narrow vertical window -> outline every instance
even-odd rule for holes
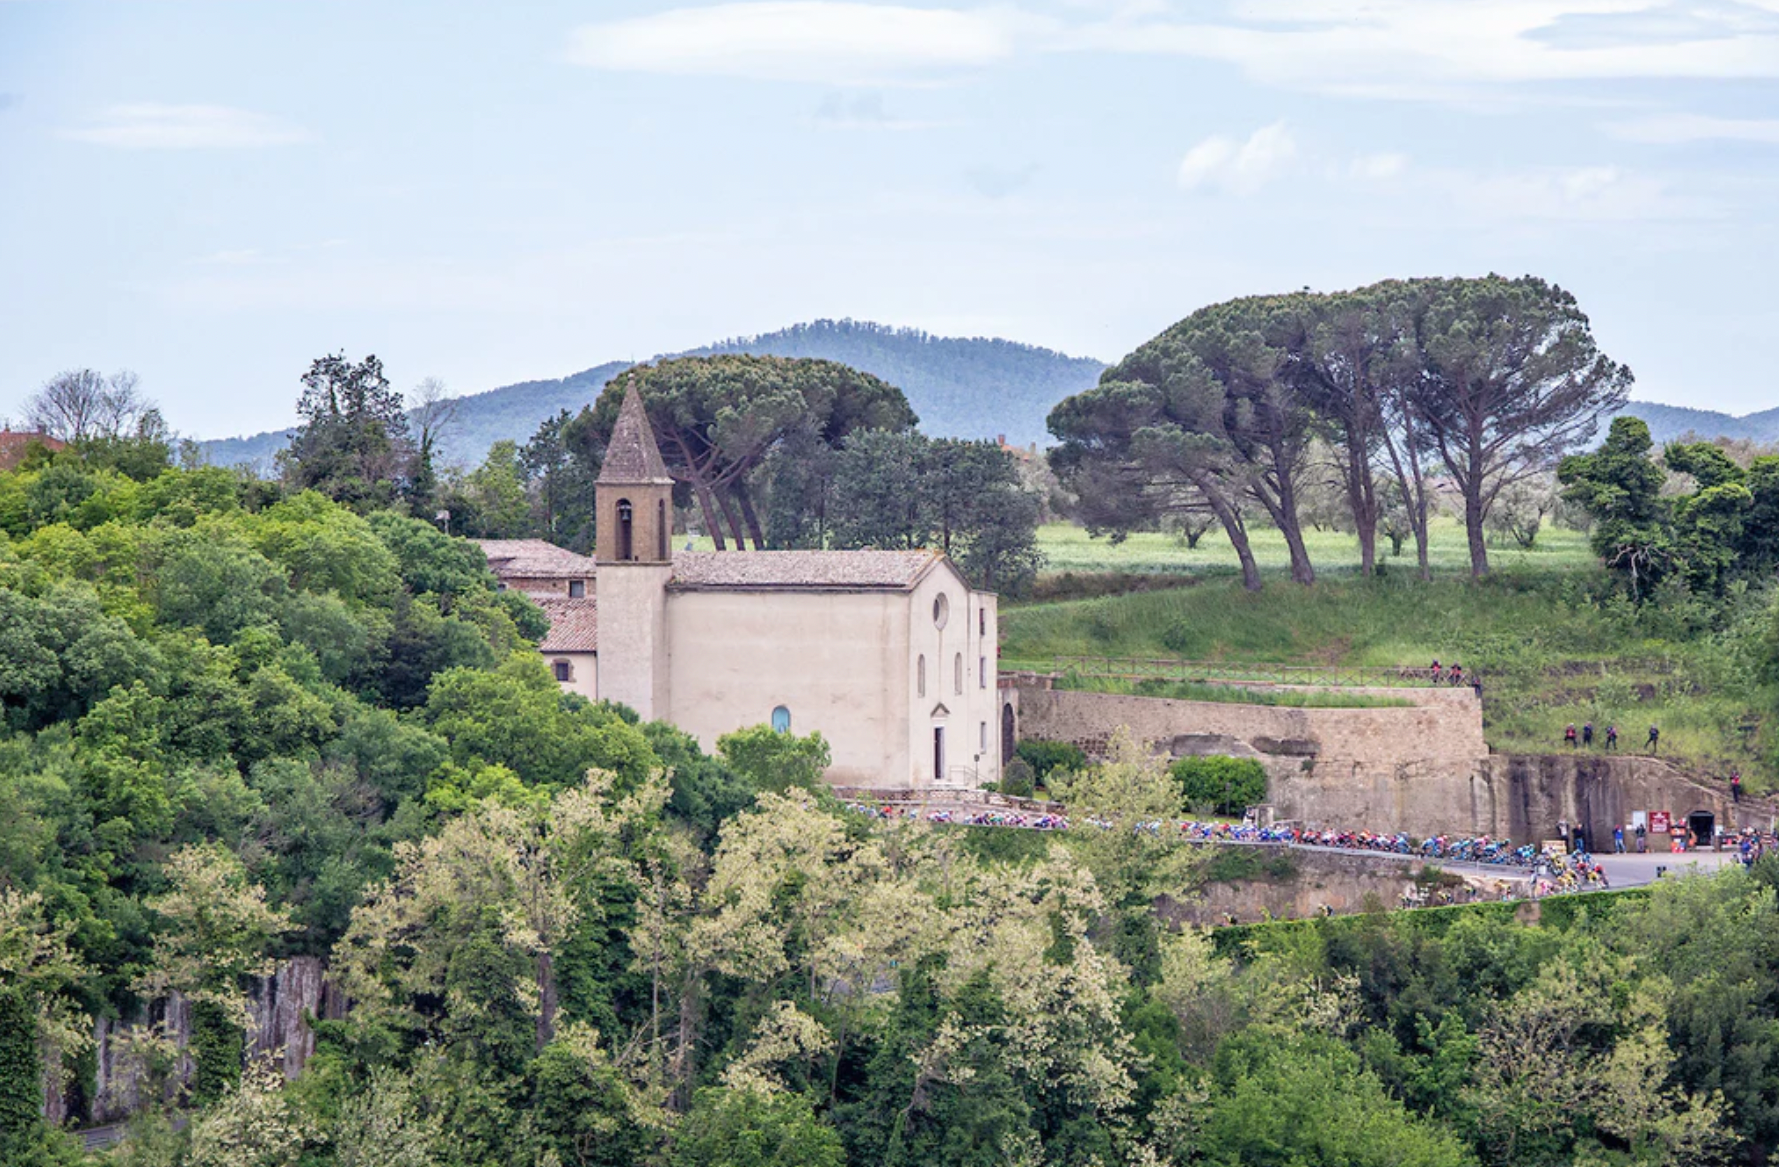
[[[986,752],[988,744],[988,728],[986,720],[979,723],[979,752]]]
[[[964,664],[962,654],[958,653],[955,657],[954,666],[954,686],[956,694],[962,694],[964,690]]]
[[[978,607],[979,623],[979,636],[986,638],[986,608]]]
[[[924,653],[917,658],[917,695],[923,698],[926,694],[926,665]]]
[[[665,500],[657,500],[657,560],[665,561],[670,558],[669,543],[670,533]]]
[[[982,655],[979,659],[979,688],[984,689],[988,688],[987,681],[988,677],[987,668],[987,657]]]
[[[635,558],[633,551],[633,509],[629,499],[620,499],[617,504],[618,538],[617,558],[621,561],[629,561]]]

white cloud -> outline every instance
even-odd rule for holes
[[[1290,166],[1298,153],[1295,140],[1285,125],[1281,121],[1258,129],[1244,142],[1238,143],[1226,137],[1214,136],[1201,141],[1188,152],[1178,167],[1177,180],[1182,188],[1191,191],[1210,189],[1242,194],[1257,191]]]
[[[1709,140],[1720,140],[1779,144],[1779,119],[1731,119],[1689,114],[1671,114],[1612,124],[1607,127],[1610,134],[1623,140],[1659,144],[1678,144]]]
[[[1564,220],[1591,223],[1632,222],[1713,217],[1714,210],[1702,202],[1678,197],[1660,180],[1607,165],[1491,173],[1445,172],[1432,176],[1431,186],[1448,205],[1459,206],[1477,218],[1503,220]]]
[[[91,124],[62,131],[62,136],[75,140],[124,149],[214,149],[253,148],[307,141],[312,136],[302,129],[257,113],[220,106],[140,103],[115,105],[104,110]]]
[[[1368,182],[1383,182],[1400,177],[1408,170],[1409,160],[1405,155],[1398,153],[1378,153],[1357,157],[1348,164],[1347,173],[1353,178]]]
[[[1612,36],[1611,21],[1663,10],[1667,6],[1641,0],[1232,0],[1229,16],[1188,22],[1170,18],[1114,19],[1078,25],[1069,36],[1072,47],[1131,53],[1176,55],[1230,62],[1258,81],[1290,87],[1358,95],[1422,98],[1473,98],[1488,87],[1511,83],[1614,79],[1779,78],[1779,30],[1768,3],[1719,5],[1747,13],[1747,20],[1645,21]],[[1599,22],[1585,39],[1560,34],[1579,17]]]
[[[707,75],[851,85],[927,79],[1002,60],[1013,53],[1012,25],[1018,18],[1009,10],[1000,15],[941,8],[918,8],[827,0],[765,0],[697,8],[681,8],[643,17],[586,26],[575,31],[568,57],[577,64],[606,69],[685,75]]]

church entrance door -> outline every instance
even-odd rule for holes
[[[946,782],[945,761],[945,731],[943,726],[935,726],[933,733],[934,781],[941,783]]]

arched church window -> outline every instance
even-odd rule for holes
[[[617,504],[618,536],[617,558],[621,561],[628,561],[634,559],[633,548],[633,508],[629,499],[620,499]]]
[[[926,663],[924,653],[917,657],[917,696],[925,697],[927,688],[926,675]]]
[[[933,619],[936,627],[942,630],[947,624],[949,613],[949,601],[947,595],[939,594],[933,602]]]
[[[790,712],[786,706],[780,705],[773,709],[771,716],[771,726],[775,732],[789,733],[791,722]]]
[[[958,653],[955,658],[954,667],[954,686],[956,694],[962,694],[964,690],[964,665],[962,653]]]

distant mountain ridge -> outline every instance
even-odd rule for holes
[[[696,356],[735,353],[830,359],[878,376],[903,390],[920,419],[920,428],[930,436],[1006,439],[1020,445],[1047,441],[1045,418],[1056,403],[1095,384],[1105,366],[1101,362],[1002,339],[941,337],[919,330],[848,320],[819,320],[756,336],[732,338],[667,356]],[[522,382],[459,398],[455,425],[441,446],[442,461],[470,465],[479,463],[495,440],[510,439],[523,444],[544,420],[565,409],[575,413],[632,363],[620,361],[601,364],[560,379]],[[249,464],[266,471],[289,439],[291,430],[200,442],[211,462],[221,465]]]
[[[1620,415],[1639,417],[1649,425],[1652,438],[1658,445],[1679,439],[1690,434],[1704,440],[1720,437],[1771,444],[1779,442],[1779,407],[1738,416],[1722,412],[1648,402],[1630,401]]]

